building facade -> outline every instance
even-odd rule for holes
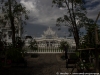
[[[34,37],[33,40],[34,38],[37,42],[38,46],[38,50],[36,51],[30,50],[29,52],[33,53],[31,52],[43,53],[60,53],[64,51],[62,50],[60,50],[59,47],[61,41],[67,41],[70,46],[69,52],[73,52],[73,50],[75,50],[76,45],[74,39],[73,38],[69,38],[68,36],[68,38],[58,37],[58,36],[55,31],[54,32],[50,26],[46,31],[44,31],[43,35],[40,36],[42,37]],[[28,43],[33,39],[29,39],[29,37],[26,41],[26,46],[30,45]]]

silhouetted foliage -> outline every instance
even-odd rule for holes
[[[86,3],[82,0],[52,0],[53,5],[54,4],[59,8],[67,9],[66,12],[67,12],[63,17],[59,17],[57,20],[57,24],[55,24],[59,27],[61,27],[61,25],[64,21],[66,27],[67,25],[69,27],[69,31],[74,37],[76,45],[76,51],[78,49],[79,45],[79,38],[80,40],[79,36],[79,32],[80,28],[84,26],[87,18],[86,15],[86,10],[84,4]]]
[[[1,1],[1,12],[2,12],[2,14],[4,15],[2,19],[0,19],[0,23],[2,23],[3,25],[6,25],[8,21],[8,23],[10,23],[10,27],[12,31],[12,44],[13,44],[13,46],[15,46],[15,42],[16,40],[15,40],[15,34],[16,32],[15,32],[16,28],[15,28],[15,24],[18,25],[18,26],[21,25],[21,29],[24,28],[22,27],[22,24],[27,24],[25,22],[23,19],[27,20],[28,18],[27,14],[30,12],[26,10],[26,8],[20,3],[17,0],[3,0]],[[17,21],[20,22],[20,24],[17,24]],[[21,18],[21,17],[23,17]],[[16,21],[16,20],[18,20]]]
[[[38,50],[38,46],[36,40],[34,38],[34,40],[30,42],[29,48],[32,50]]]
[[[60,47],[60,49],[65,51],[65,46],[68,50],[70,47],[70,46],[67,41],[61,41],[60,44],[59,49]]]

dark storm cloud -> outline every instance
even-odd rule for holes
[[[88,2],[86,3],[87,9],[87,16],[92,19],[95,20],[97,16],[100,11],[100,0],[93,0],[89,1],[91,0],[85,0]]]
[[[31,24],[28,23],[24,28],[25,30],[24,36],[25,35],[38,36],[42,36],[40,35],[44,33],[43,32],[47,27],[43,25],[33,24],[35,25]]]
[[[56,7],[52,7],[52,0],[31,0],[33,1],[29,0],[27,2],[23,0],[20,2],[23,3],[27,8],[28,10],[29,8],[30,12],[29,17],[30,15],[32,20],[32,16],[34,18],[38,18],[34,21],[30,20],[31,23],[35,23],[39,24],[48,25],[48,24],[52,26],[56,23],[56,19],[64,14],[65,12],[62,10],[58,10],[60,9]],[[63,14],[62,13],[63,11]]]
[[[28,22],[28,24],[25,29],[27,30],[27,34],[32,35],[38,32],[39,35],[42,34],[43,31],[49,26],[51,26],[53,28],[57,28],[56,25],[56,20],[58,17],[62,17],[64,14],[68,14],[67,13],[66,9],[60,9],[56,7],[57,6],[52,7],[52,0],[22,0],[19,2],[26,6],[27,10],[30,10],[30,15],[29,13],[30,18]],[[87,12],[87,16],[90,18],[95,20],[100,9],[100,1],[98,0],[85,0],[86,2]],[[65,29],[58,31],[56,32],[60,35],[64,35],[64,32],[66,32],[68,36],[68,34],[67,27],[61,27]],[[98,23],[100,24],[99,20]]]
[[[25,30],[23,35],[26,36],[26,35],[30,35],[36,37],[41,37],[41,34],[43,34],[43,32],[47,30],[48,26],[43,25],[35,24],[28,23],[28,24],[24,26],[24,28]],[[61,30],[57,30],[59,29],[55,26],[54,26],[52,27],[51,27],[53,31],[55,31],[58,36],[61,37],[62,37],[66,35],[68,36],[69,33],[68,32],[67,28],[63,26],[62,28],[61,26]]]

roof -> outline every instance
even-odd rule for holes
[[[52,30],[50,26],[45,32],[44,30],[44,34],[47,35],[55,35],[55,31]]]

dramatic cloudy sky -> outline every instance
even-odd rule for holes
[[[56,20],[57,18],[62,16],[67,13],[66,10],[57,8],[56,6],[52,7],[52,0],[21,0],[20,3],[21,3],[28,9],[26,10],[30,10],[29,18],[30,16],[30,18],[27,22],[27,24],[24,29],[25,29],[25,31],[24,35],[38,36],[42,36],[40,35],[44,33],[42,32],[47,29],[49,26],[54,30],[56,31],[59,36],[64,36],[65,34],[68,35],[67,27],[63,26],[60,31],[56,30],[58,29],[56,26]],[[86,5],[88,14],[87,12],[87,15],[88,17],[93,19],[95,20],[97,16],[98,12],[99,14],[100,8],[100,0],[86,0]],[[99,18],[98,24],[100,24],[100,20]]]

